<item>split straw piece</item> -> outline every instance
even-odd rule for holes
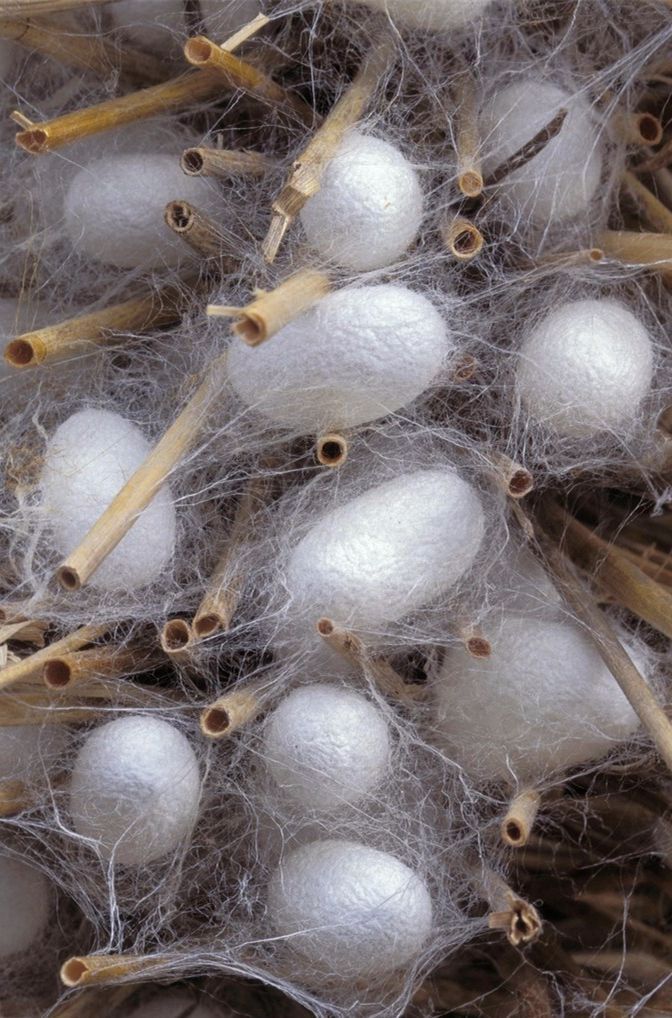
[[[0,670],[0,689],[5,689],[19,682],[31,680],[40,680],[44,664],[55,656],[71,653],[80,649],[106,633],[110,627],[106,625],[88,625],[80,628],[48,646],[19,661]]]
[[[256,291],[255,299],[244,308],[210,304],[206,308],[206,315],[216,317],[236,317],[240,319],[232,327],[232,331],[239,336],[250,346],[255,347],[265,341],[327,294],[331,288],[328,276],[312,269],[303,269],[289,277],[271,291]]]
[[[162,969],[174,964],[175,957],[170,955],[145,956],[128,954],[95,955],[71,957],[60,968],[60,977],[63,984],[70,988],[117,981],[133,976],[142,975],[144,979],[148,978],[148,973],[152,973],[152,977],[158,976]]]
[[[542,526],[550,520],[550,528],[557,545],[543,533],[536,532],[537,541],[552,572],[557,585],[594,642],[598,651],[651,738],[669,769],[672,770],[672,725],[650,687],[637,668],[611,627],[606,617],[577,580],[575,572],[560,548],[564,526],[572,527],[571,522],[565,520],[564,510],[545,499],[542,505]],[[624,563],[623,570],[627,576],[629,571],[640,572],[629,563]],[[640,574],[645,585],[659,586],[643,574]],[[671,603],[672,597],[660,587],[660,594]],[[672,610],[666,620],[668,628],[672,628]]]
[[[455,91],[456,104],[454,117],[455,129],[455,143],[457,155],[457,183],[460,191],[465,197],[474,198],[481,194],[484,185],[479,154],[480,146],[480,138],[478,128],[478,113],[474,78],[470,71],[466,73],[459,81]]]
[[[672,235],[644,232],[607,230],[599,234],[597,238],[598,243],[607,256],[625,264],[648,266],[658,272],[668,281],[672,280]]]
[[[488,928],[505,931],[509,942],[515,947],[531,943],[538,938],[542,928],[542,922],[536,908],[513,891],[498,874],[486,869],[483,874],[480,882],[482,891],[492,910],[488,917]]]
[[[532,788],[525,788],[514,797],[501,824],[500,831],[502,841],[510,847],[521,848],[527,844],[541,801],[541,797],[538,791]]]
[[[623,177],[623,185],[630,192],[644,212],[644,216],[651,226],[663,233],[672,233],[672,213],[632,172],[626,172]]]
[[[261,684],[253,685],[227,693],[203,710],[200,719],[200,727],[203,735],[211,739],[218,739],[228,736],[257,717],[263,708],[263,702],[259,695]]]
[[[401,700],[414,700],[424,696],[424,688],[420,685],[408,684],[399,673],[385,660],[371,658],[368,650],[356,635],[340,626],[327,617],[321,617],[316,624],[317,631],[327,645],[355,667],[371,677],[380,690],[385,694]]]
[[[90,650],[76,651],[50,658],[43,666],[42,676],[45,686],[51,690],[61,690],[81,684],[93,679],[115,679],[149,670],[158,663],[159,659],[136,647],[119,647],[115,645],[104,645]]]
[[[534,489],[534,478],[531,472],[505,454],[497,451],[493,451],[486,454],[486,458],[493,470],[495,480],[506,495],[515,500],[521,499]]]
[[[181,168],[186,175],[197,176],[227,177],[233,175],[263,176],[277,165],[276,161],[261,153],[247,150],[229,150],[207,147],[195,147],[184,150],[181,159]]]
[[[196,36],[187,40],[184,46],[184,55],[188,62],[199,69],[215,74],[231,88],[240,88],[247,94],[263,102],[282,110],[291,110],[304,123],[308,125],[313,123],[316,115],[313,109],[302,99],[281,86],[253,65],[235,56],[226,48],[216,44],[205,36]]]
[[[328,433],[318,438],[315,449],[315,455],[317,462],[324,466],[334,469],[340,468],[346,462],[349,448],[347,439],[343,435],[336,433]]]
[[[27,368],[59,360],[66,357],[86,353],[97,347],[116,342],[119,333],[142,332],[179,321],[189,299],[188,292],[175,286],[169,286],[106,308],[37,330],[22,334],[9,342],[4,355],[6,362],[14,368]]]
[[[488,188],[493,188],[509,175],[536,157],[545,147],[561,130],[567,115],[567,109],[560,109],[550,122],[538,131],[535,135],[500,166],[495,169],[484,185]]]
[[[331,110],[304,150],[293,163],[291,172],[282,189],[272,204],[272,215],[271,224],[262,246],[265,259],[269,262],[274,261],[286,231],[310,197],[319,190],[323,173],[339,146],[347,130],[359,121],[377,87],[391,64],[395,52],[394,39],[386,32],[371,48],[353,81]]]
[[[441,236],[445,246],[455,258],[461,261],[470,261],[478,255],[484,246],[484,236],[474,223],[462,216],[457,216],[441,226]]]
[[[179,200],[168,202],[164,212],[164,218],[167,225],[179,236],[199,255],[204,258],[221,257],[225,247],[226,239],[225,235],[219,227],[203,213],[186,201]]]
[[[56,576],[60,584],[67,590],[74,591],[83,586],[109,553],[114,549],[178,464],[195,443],[206,422],[209,409],[226,381],[226,352],[212,362],[199,386],[177,418],[85,536],[77,548],[69,554],[58,570]]]
[[[160,637],[160,641],[161,649],[167,654],[175,659],[177,659],[187,651],[193,641],[193,633],[189,622],[185,619],[178,617],[167,621],[162,630]]]
[[[462,622],[458,628],[458,634],[460,640],[469,654],[476,659],[485,659],[491,656],[492,650],[491,643],[479,627],[470,622]]]
[[[615,133],[625,144],[641,146],[655,146],[661,142],[663,135],[663,127],[660,118],[649,112],[628,112],[619,110],[610,118],[610,125]]]

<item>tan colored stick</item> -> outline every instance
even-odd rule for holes
[[[100,310],[73,318],[57,324],[23,334],[10,341],[5,350],[5,361],[15,368],[28,368],[84,353],[101,346],[117,341],[119,333],[142,332],[180,320],[191,294],[185,289],[171,286]]]
[[[226,48],[220,46],[204,36],[196,36],[189,39],[184,46],[184,54],[188,62],[197,68],[216,74],[230,88],[239,88],[249,95],[282,110],[291,110],[303,122],[308,125],[314,122],[316,115],[313,109],[302,99],[281,86],[251,64],[235,56]]]
[[[222,256],[225,246],[225,236],[219,227],[204,214],[186,201],[178,200],[171,202],[166,206],[164,216],[166,224],[190,246],[200,256],[206,258]]]
[[[656,116],[647,112],[640,112],[630,113],[618,110],[612,117],[610,123],[615,134],[626,144],[641,146],[655,146],[661,142],[663,135],[663,128],[660,119]]]
[[[10,816],[23,811],[30,805],[30,799],[25,785],[22,781],[8,780],[0,781],[0,817]]]
[[[500,452],[493,451],[485,455],[493,468],[495,478],[506,495],[517,500],[522,498],[531,492],[534,488],[534,478],[530,471]]]
[[[672,236],[664,234],[624,231],[604,231],[597,238],[599,244],[607,256],[626,264],[649,266],[668,280],[672,278]]]
[[[532,788],[527,788],[520,791],[512,801],[500,827],[501,840],[509,847],[520,848],[526,845],[537,815],[541,800],[539,792]]]
[[[443,224],[440,231],[444,245],[457,260],[464,261],[471,261],[480,253],[484,244],[484,237],[480,230],[469,220],[462,216],[456,216],[447,223]]]
[[[294,162],[289,176],[272,205],[271,225],[262,246],[264,256],[269,263],[274,261],[286,231],[308,199],[318,191],[323,173],[339,146],[347,130],[359,121],[376,89],[392,63],[395,50],[394,42],[390,34],[386,34],[373,45],[353,81],[335,105],[303,151]]]
[[[458,632],[460,640],[469,654],[476,659],[485,659],[491,656],[492,650],[490,642],[480,628],[472,623],[468,622],[464,622],[458,626]]]
[[[92,527],[79,545],[66,559],[57,571],[57,579],[66,590],[77,590],[86,583],[94,571],[120,541],[172,472],[195,443],[206,422],[212,402],[218,396],[226,380],[226,353],[212,363],[200,385],[177,418],[144,461]]]
[[[315,455],[317,462],[324,466],[334,469],[340,468],[346,462],[349,448],[347,439],[341,434],[335,433],[328,433],[318,438],[315,450]]]
[[[457,155],[457,183],[461,194],[471,198],[478,197],[482,192],[484,184],[479,153],[481,141],[478,128],[478,113],[474,78],[470,71],[459,79],[456,91],[456,105],[454,119],[456,136],[455,140]]]
[[[597,247],[593,247],[576,251],[562,252],[544,256],[531,263],[531,267],[536,268],[566,268],[571,268],[577,266],[596,264],[600,262],[604,259],[604,251]]]
[[[106,633],[110,627],[105,625],[96,626],[90,625],[81,628],[16,663],[6,667],[0,671],[0,689],[5,689],[19,682],[33,680],[40,681],[43,668],[47,661],[59,655],[66,654],[80,649]]]
[[[488,928],[505,931],[509,942],[515,947],[531,943],[539,937],[542,929],[542,921],[535,907],[514,892],[501,877],[489,870],[485,870],[480,882],[484,895],[492,910],[488,918]]]
[[[224,695],[201,712],[200,727],[203,735],[211,739],[218,739],[228,736],[257,717],[263,708],[263,700],[259,695],[260,684],[233,691]]]
[[[12,39],[24,47],[52,58],[68,66],[106,76],[117,67],[122,77],[133,84],[144,85],[150,82],[160,82],[165,76],[165,70],[161,62],[150,55],[124,47],[118,47],[99,36],[67,33],[59,30],[55,21],[44,23],[26,20],[10,20],[0,17],[0,38]]]
[[[238,335],[249,345],[254,347],[264,342],[327,294],[331,288],[330,280],[326,274],[310,269],[303,269],[286,279],[273,290],[268,292],[258,290],[256,297],[250,304],[243,308],[210,304],[206,308],[206,314],[215,317],[236,317],[240,319],[232,327],[232,331]]]
[[[186,619],[180,618],[174,618],[166,622],[163,628],[160,638],[160,644],[163,651],[172,657],[177,658],[184,655],[189,649],[193,641],[193,633],[190,624]]]
[[[585,626],[598,651],[636,713],[668,767],[672,770],[672,725],[647,682],[642,676],[616,635],[606,617],[585,591],[561,550],[542,534],[536,533],[546,559],[553,572],[557,585]],[[543,522],[559,542],[562,538],[562,530],[566,527],[577,544],[581,542],[581,531],[576,541],[575,521],[564,520],[568,514],[548,500],[543,501]],[[616,552],[618,565],[614,569],[613,562],[606,568],[632,582],[633,574],[640,573],[642,588],[658,587],[660,601],[672,602],[672,596]],[[672,629],[672,610],[665,619],[668,629]],[[604,566],[597,570],[598,577],[604,581]],[[624,597],[615,592],[621,603],[626,603]],[[613,549],[609,549],[609,556],[615,555]]]
[[[51,690],[60,690],[73,687],[93,679],[113,679],[148,671],[159,663],[159,659],[136,647],[121,648],[114,645],[106,645],[89,650],[77,651],[50,658],[43,667],[42,676],[45,686]]]
[[[672,233],[672,213],[632,172],[625,172],[623,179],[623,184],[631,193],[642,209],[648,222],[656,229],[664,233]]]
[[[195,147],[184,150],[181,159],[181,166],[186,175],[194,176],[228,177],[234,175],[246,175],[262,177],[277,166],[277,161],[259,152],[230,150],[205,147]]]
[[[64,985],[70,988],[117,981],[132,976],[142,974],[144,979],[149,972],[156,976],[163,969],[172,963],[172,957],[168,955],[141,956],[128,954],[96,955],[71,957],[61,966],[60,977]]]
[[[371,676],[375,683],[385,694],[401,700],[412,701],[424,697],[424,687],[405,682],[402,676],[386,661],[371,658],[370,653],[358,637],[326,617],[321,617],[316,624],[317,631],[324,641],[329,646],[356,668]]]

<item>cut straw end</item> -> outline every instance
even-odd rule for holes
[[[340,468],[345,462],[348,455],[348,442],[342,435],[335,433],[329,433],[319,438],[316,445],[315,455],[318,462],[322,465],[331,468]]]
[[[12,367],[18,369],[35,366],[40,363],[41,359],[33,343],[25,338],[18,338],[9,342],[5,349],[4,356],[5,361]]]
[[[82,583],[80,576],[77,570],[67,564],[63,564],[56,572],[56,577],[57,581],[63,589],[69,592],[73,592],[81,589]]]
[[[184,54],[188,62],[197,67],[202,67],[208,64],[212,59],[217,48],[210,40],[203,36],[197,36],[189,39],[184,46]]]
[[[68,662],[63,659],[53,659],[45,664],[43,670],[43,681],[46,686],[51,689],[62,689],[68,686],[71,680],[72,674],[72,670]]]
[[[67,960],[62,966],[60,972],[60,977],[63,984],[69,988],[73,988],[82,985],[91,971],[86,962],[83,958],[74,957]]]
[[[160,640],[161,646],[164,651],[169,654],[175,654],[186,650],[192,642],[193,635],[189,623],[184,619],[178,617],[167,622],[163,628]]]

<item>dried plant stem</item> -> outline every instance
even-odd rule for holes
[[[648,266],[658,272],[668,281],[672,278],[672,237],[666,234],[628,231],[603,231],[596,239],[607,256],[625,264]]]
[[[643,211],[646,219],[652,227],[664,233],[672,233],[672,213],[632,172],[625,172],[623,179],[623,184],[631,193]]]
[[[4,780],[0,782],[0,817],[10,816],[22,811],[30,805],[30,800],[26,786],[22,781],[16,780]]]
[[[478,114],[474,76],[469,70],[459,79],[455,92],[456,105],[454,118],[455,126],[455,141],[457,156],[457,184],[461,193],[470,198],[478,197],[481,193],[484,185],[479,154],[481,141],[478,128]]]
[[[534,478],[530,471],[503,453],[496,451],[486,452],[486,458],[493,470],[495,480],[504,493],[513,499],[518,500],[530,493],[534,488]]]
[[[205,425],[212,402],[218,396],[226,378],[226,354],[222,354],[211,364],[199,386],[182,411],[151,452],[145,461],[131,477],[89,531],[80,544],[66,559],[57,571],[57,579],[66,590],[77,590],[86,583],[92,574],[128,531],[137,517],[153,498],[171,473],[195,443]]]
[[[293,112],[304,123],[310,125],[315,121],[315,111],[300,98],[279,85],[253,65],[233,55],[228,48],[220,46],[204,36],[196,36],[189,39],[184,46],[184,54],[188,62],[199,69],[215,74],[230,88],[238,88],[257,99],[278,108]]]
[[[661,142],[663,135],[663,127],[659,118],[648,112],[629,112],[619,110],[610,118],[610,125],[615,135],[626,144],[641,146],[655,146]]]
[[[347,461],[349,446],[347,438],[343,435],[338,433],[332,432],[319,437],[316,443],[315,451],[315,455],[317,462],[324,466],[334,469],[339,468]]]
[[[174,659],[178,659],[187,655],[193,641],[193,633],[188,620],[181,618],[175,618],[167,621],[162,630],[160,638],[160,644],[163,651]]]
[[[50,658],[43,667],[42,676],[45,686],[51,690],[60,690],[73,687],[93,679],[113,679],[149,670],[160,662],[156,656],[151,657],[145,649],[112,645],[106,645],[89,650],[77,651]]]
[[[272,218],[270,227],[262,247],[267,262],[273,262],[286,231],[310,197],[318,192],[323,173],[339,146],[347,130],[359,121],[376,89],[390,66],[394,53],[394,42],[390,34],[386,34],[373,45],[353,81],[335,105],[303,151],[294,162],[289,176],[282,189],[272,204]]]
[[[177,200],[171,202],[166,206],[164,216],[166,224],[179,236],[199,255],[204,258],[219,257],[223,255],[226,244],[226,239],[221,229],[204,214],[186,201]]]
[[[577,266],[596,264],[604,260],[604,253],[601,248],[592,247],[575,251],[560,252],[540,257],[534,262],[529,267],[541,269],[570,268]]]
[[[382,692],[402,701],[416,700],[424,696],[423,686],[407,683],[399,673],[386,661],[372,658],[368,650],[356,635],[340,626],[327,617],[321,617],[316,624],[317,631],[327,645],[348,661],[357,669],[369,675]]]
[[[469,621],[464,621],[458,625],[458,635],[460,640],[469,654],[476,659],[484,659],[489,657],[493,651],[490,642],[481,629],[481,628]]]
[[[136,975],[142,975],[145,979],[149,973],[158,976],[162,969],[169,968],[174,959],[169,955],[142,956],[127,954],[117,955],[96,955],[71,957],[61,966],[60,977],[64,985],[70,988],[118,981]]]
[[[232,331],[238,335],[250,346],[257,346],[271,337],[328,293],[331,287],[329,278],[326,274],[310,269],[303,269],[289,277],[271,291],[256,291],[255,299],[244,308],[219,305],[207,305],[206,312],[209,316],[220,317],[235,317],[239,319],[232,327]]]
[[[188,290],[170,286],[85,315],[79,316],[51,326],[23,334],[10,341],[5,350],[5,360],[14,368],[28,368],[84,353],[101,346],[116,342],[119,333],[145,332],[153,328],[179,321],[190,297]]]
[[[440,231],[444,245],[458,261],[470,261],[476,257],[483,248],[484,240],[483,235],[476,225],[463,216],[456,216],[448,222],[443,224]]]
[[[512,801],[501,824],[500,831],[502,841],[510,847],[521,848],[527,844],[541,801],[541,796],[535,788],[526,788],[518,792]]]
[[[567,115],[567,110],[561,108],[550,122],[538,131],[532,138],[501,165],[495,169],[486,182],[486,188],[494,188],[509,175],[536,157],[561,130]]]
[[[259,683],[223,695],[202,711],[200,719],[200,727],[204,736],[211,739],[219,739],[230,735],[243,726],[256,718],[263,708],[263,698],[259,695],[263,684]]]
[[[229,150],[205,147],[195,147],[184,150],[181,159],[181,166],[186,175],[193,176],[202,176],[225,177],[236,175],[263,176],[278,165],[276,161],[260,152]]]
[[[531,943],[538,938],[542,928],[542,921],[535,907],[515,893],[500,876],[485,868],[479,881],[483,895],[492,910],[488,917],[488,928],[505,931],[509,942],[514,948]]]
[[[49,697],[44,693],[22,695],[20,700],[7,697],[0,698],[0,727],[53,724],[72,724],[90,720],[104,713],[99,703],[94,703],[90,706],[84,706],[80,703],[72,706],[57,698]]]
[[[80,649],[106,633],[110,627],[106,625],[89,625],[76,630],[70,634],[14,664],[8,666],[0,671],[0,689],[5,689],[19,682],[31,680],[40,681],[43,667],[49,660],[58,655],[67,654]]]
[[[553,536],[558,545],[537,531],[537,539],[557,584],[595,644],[601,656],[641,721],[668,767],[672,770],[672,725],[647,682],[642,676],[616,635],[604,614],[578,581],[572,568],[559,547],[564,535],[568,535],[566,545],[582,565],[593,563],[597,564],[596,575],[604,583],[605,573],[614,581],[616,577],[621,577],[625,585],[638,587],[640,594],[654,588],[657,597],[653,602],[657,614],[663,601],[672,606],[672,596],[638,570],[612,549],[608,549],[605,559],[598,565],[601,550],[582,534],[586,530],[559,507],[547,499],[543,504],[542,524]],[[666,627],[672,631],[672,610],[668,607]],[[622,593],[613,591],[622,603],[627,603]]]

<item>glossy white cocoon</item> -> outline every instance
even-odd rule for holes
[[[564,108],[568,111],[559,133],[532,159],[505,177],[498,185],[498,192],[507,197],[520,213],[522,221],[531,221],[540,224],[567,219],[586,211],[599,185],[603,161],[598,127],[593,118],[588,102],[580,96],[574,96],[554,85],[537,79],[525,79],[513,83],[492,96],[486,101],[480,116],[484,173],[486,178],[530,141]]]
[[[184,200],[203,210],[212,203],[214,190],[205,178],[187,176],[181,170],[178,158],[167,153],[139,152],[135,154],[122,153],[91,161],[75,174],[66,192],[63,211],[65,229],[74,248],[79,254],[100,262],[120,268],[152,268],[173,267],[194,257],[190,248],[164,221],[165,205],[174,200]]]
[[[427,298],[400,285],[384,284],[339,290],[328,295],[261,345],[252,349],[241,339],[234,339],[229,349],[228,369],[231,383],[242,400],[275,422],[308,432],[356,426],[393,412],[416,398],[433,382],[447,355],[454,347],[443,318]]]
[[[42,872],[16,859],[0,855],[0,958],[6,958],[27,950],[41,935],[47,923],[50,910],[50,896],[48,883]]]
[[[135,44],[141,48],[154,51],[156,56],[162,56],[167,47],[177,49],[194,32],[188,31],[183,0],[119,0],[107,7],[114,27],[123,29],[126,36]],[[257,0],[199,0],[199,6],[203,21],[198,21],[198,28],[216,42],[223,42],[238,29],[251,20],[261,11]]]
[[[385,11],[393,22],[421,29],[440,31],[454,29],[476,20],[491,2],[491,0],[360,0],[375,10]]]
[[[0,727],[0,782],[6,780],[21,781],[27,784],[32,784],[41,780],[48,780],[50,771],[56,766],[57,759],[65,748],[68,741],[68,732],[56,724],[42,727],[34,725]]]
[[[359,629],[373,629],[405,616],[448,591],[470,568],[481,544],[485,526],[483,510],[477,492],[451,468],[437,468],[403,474],[370,490],[323,516],[292,550],[283,578],[290,597],[289,611],[301,614],[309,625],[324,615],[341,624]]]
[[[177,729],[162,719],[136,715],[121,718],[98,727],[85,741],[76,758],[70,781],[70,813],[75,832],[96,842],[102,856],[117,863],[137,866],[164,858],[173,852],[190,833],[196,819],[200,792],[200,778],[198,762],[187,738]]]
[[[459,647],[448,650],[436,687],[438,729],[445,741],[447,754],[476,781],[533,781],[600,758],[638,729],[639,720],[587,634],[572,622],[505,616],[495,630],[487,632],[493,648],[490,658],[478,660]]]
[[[542,614],[557,614],[561,609],[563,604],[561,595],[548,574],[531,551],[523,546],[516,549],[507,549],[499,562],[492,579],[493,585],[497,590],[499,601],[507,613]]]
[[[65,556],[77,546],[133,473],[145,460],[152,447],[138,427],[117,414],[107,410],[87,409],[76,413],[58,427],[48,442],[40,484],[44,519],[60,555]],[[169,563],[174,553],[176,516],[169,485],[164,485],[123,538],[92,575],[91,584],[105,590],[135,589],[151,583]]]
[[[298,688],[288,695],[272,713],[265,726],[263,740],[263,756],[269,772],[282,790],[304,806],[315,809],[332,809],[347,803],[356,803],[378,786],[384,778],[390,767],[390,737],[387,723],[381,711],[367,697],[348,689],[324,683]]]
[[[127,1018],[228,1018],[234,1014],[228,1009],[224,1010],[215,1007],[204,1001],[198,1001],[194,995],[185,990],[168,989],[161,990],[149,1001],[124,1013]]]
[[[279,935],[288,938],[286,943],[319,970],[343,979],[379,976],[409,963],[420,953],[432,931],[432,901],[425,882],[405,864],[390,854],[348,840],[325,840],[306,844],[293,851],[280,864],[269,885],[268,914],[272,926]]]
[[[350,269],[365,271],[381,268],[391,264],[403,255],[416,238],[423,217],[423,194],[416,171],[399,149],[384,140],[351,131],[346,136],[325,170],[319,191],[303,206],[300,217],[308,242],[325,259]]]
[[[534,420],[547,426],[559,434],[571,437],[588,437],[604,431],[629,428],[651,386],[654,363],[652,343],[647,331],[627,307],[613,299],[586,299],[563,304],[543,319],[522,342],[516,372],[516,388],[524,409]]]

